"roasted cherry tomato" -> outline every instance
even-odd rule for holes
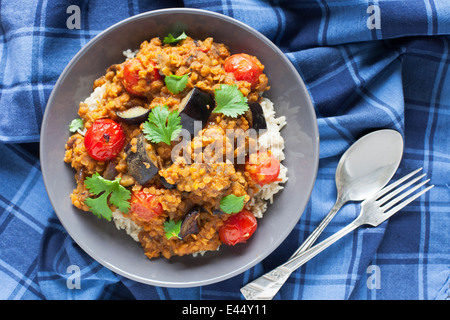
[[[139,219],[144,221],[148,221],[154,217],[161,215],[163,212],[163,208],[157,196],[153,195],[154,194],[147,193],[142,190],[133,193],[131,199],[131,210]]]
[[[226,220],[222,226],[219,231],[219,236],[221,241],[226,244],[232,246],[236,245],[238,243],[242,243],[249,239],[255,231],[257,227],[257,221],[254,215],[249,210],[244,209],[238,213],[234,214]]]
[[[84,140],[84,144],[89,155],[94,159],[98,161],[106,161],[115,158],[119,153],[123,147],[125,142],[125,134],[120,124],[110,119],[100,119],[95,121],[87,131]]]
[[[158,71],[155,67],[156,64],[150,60],[151,67],[153,67],[151,71],[147,71],[144,66],[140,60],[136,58],[133,58],[126,61],[124,65],[123,74],[123,79],[122,83],[127,91],[132,94],[142,96],[149,90],[149,86],[151,82],[161,79],[161,76]]]
[[[250,83],[254,87],[258,82],[259,77],[262,73],[263,68],[261,64],[257,58],[244,53],[232,55],[225,60],[224,67],[226,72],[233,73],[236,80],[241,81],[246,81]]]
[[[273,182],[278,181],[278,177],[280,170],[280,162],[269,152],[258,152],[255,154],[251,154],[248,161],[246,162],[245,169],[249,174],[253,181],[262,186]]]

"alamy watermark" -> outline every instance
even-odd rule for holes
[[[366,285],[369,290],[377,289],[381,289],[381,270],[379,266],[375,265],[369,265],[366,271],[368,275]],[[71,290],[76,289],[81,289],[81,271],[79,266],[75,265],[69,265],[67,268],[66,273],[70,274],[66,280],[66,284],[67,288]]]
[[[79,6],[75,5],[71,5],[66,9],[66,13],[71,15],[67,18],[66,23],[66,27],[69,29],[81,29],[81,11]]]
[[[79,266],[75,265],[69,265],[66,270],[66,273],[70,274],[68,277],[66,281],[66,285],[68,289],[72,290],[73,289],[81,289],[81,271]]]
[[[66,27],[69,29],[81,29],[81,10],[79,6],[75,5],[71,5],[66,8],[66,13],[71,15],[66,19]],[[366,25],[368,29],[372,30],[373,29],[381,29],[381,13],[379,5],[371,5],[367,8],[366,12],[369,16],[366,21]]]
[[[366,271],[368,275],[366,284],[368,289],[372,290],[373,289],[380,289],[381,287],[381,270],[379,266],[375,265],[369,265]]]
[[[272,145],[277,145],[277,141],[274,142],[270,134],[265,130],[255,130],[251,128],[247,130],[237,129],[227,129],[224,135],[218,135],[213,133],[214,129],[200,130],[202,125],[201,120],[193,126],[201,133],[191,140],[191,133],[183,128],[179,136],[180,140],[178,144],[173,147],[171,155],[173,163],[181,157],[186,164],[197,163],[227,163],[244,164],[246,160],[245,154],[251,155],[270,150]],[[66,282],[67,288],[71,290],[76,289],[81,289],[81,271],[79,266],[75,265],[69,265],[66,271],[68,275]],[[366,11],[369,16],[366,22],[367,28],[371,30],[376,29],[381,29],[381,13],[379,5],[369,5]],[[68,29],[81,29],[81,10],[79,6],[75,5],[71,5],[66,9],[66,13],[70,15],[65,22]],[[379,266],[375,265],[369,265],[366,271],[368,275],[366,284],[368,289],[381,289],[381,271]],[[264,143],[259,143],[259,137],[264,137]],[[256,160],[250,156],[249,158],[250,163]],[[206,140],[211,140],[205,146],[203,142]]]
[[[370,5],[367,9],[366,13],[370,15],[367,19],[366,24],[368,29],[372,30],[373,29],[381,29],[381,14],[380,7],[377,5]]]

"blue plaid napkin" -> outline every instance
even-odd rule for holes
[[[444,0],[392,1],[275,0],[265,1],[252,0],[118,1],[34,0],[19,2],[10,0],[1,2],[0,19],[0,209],[0,299],[241,299],[240,287],[285,261],[318,224],[332,206],[336,195],[334,173],[341,155],[352,143],[364,134],[380,128],[392,128],[401,132],[405,140],[404,158],[394,179],[422,166],[436,187],[377,228],[361,228],[347,236],[296,271],[274,299],[449,299],[450,281],[450,189],[449,185],[450,151],[448,132],[450,121],[450,4]],[[43,184],[38,155],[39,131],[47,100],[60,73],[75,53],[99,32],[124,18],[153,9],[182,6],[206,9],[233,17],[259,30],[283,50],[305,81],[317,113],[320,135],[320,161],[317,179],[310,201],[301,219],[283,244],[262,262],[242,274],[223,282],[201,287],[182,289],[155,287],[135,282],[115,274],[92,259],[75,244],[59,222],[50,204]],[[333,234],[357,216],[360,204],[352,203],[346,205],[325,230],[321,239]],[[82,18],[77,29],[68,29],[71,10],[70,5],[79,8]]]

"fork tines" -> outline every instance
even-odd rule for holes
[[[426,174],[422,174],[417,177],[413,177],[422,170],[422,168],[419,168],[395,182],[389,185],[383,189],[378,192],[374,197],[376,199],[380,206],[386,214],[391,215],[400,210],[407,205],[422,195],[429,190],[435,186],[431,185],[417,193],[408,198],[396,206],[392,207],[400,201],[423,186],[431,180],[429,179],[421,182],[412,187],[411,186],[420,180],[426,176]],[[391,200],[395,196],[409,187],[411,188],[402,194]],[[395,188],[411,178],[413,179],[400,187],[396,189]]]

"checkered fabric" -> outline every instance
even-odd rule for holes
[[[0,2],[0,188],[0,299],[242,299],[239,289],[245,284],[285,261],[319,223],[332,206],[336,196],[334,173],[341,155],[353,142],[366,133],[381,128],[395,129],[403,134],[405,142],[404,157],[394,179],[422,166],[436,187],[377,228],[361,228],[345,237],[292,274],[275,299],[448,299],[450,282],[450,190],[449,186],[450,158],[449,129],[450,121],[450,4],[447,0],[350,0],[346,1],[332,0],[186,0],[130,1],[32,0],[19,2],[8,0]],[[154,9],[183,6],[206,9],[233,17],[260,31],[282,49],[305,81],[317,113],[320,136],[320,159],[318,175],[308,206],[297,225],[282,245],[263,261],[245,272],[228,280],[207,286],[182,289],[155,287],[135,282],[115,274],[92,259],[73,242],[58,220],[50,204],[43,183],[38,155],[39,131],[47,100],[60,73],[78,50],[102,30],[127,17]],[[348,203],[326,229],[319,240],[332,235],[359,214],[359,203]],[[79,29],[67,29],[69,5],[79,6],[82,18]],[[81,274],[79,286],[70,281],[74,271]],[[77,266],[80,270],[72,270],[68,266]]]

